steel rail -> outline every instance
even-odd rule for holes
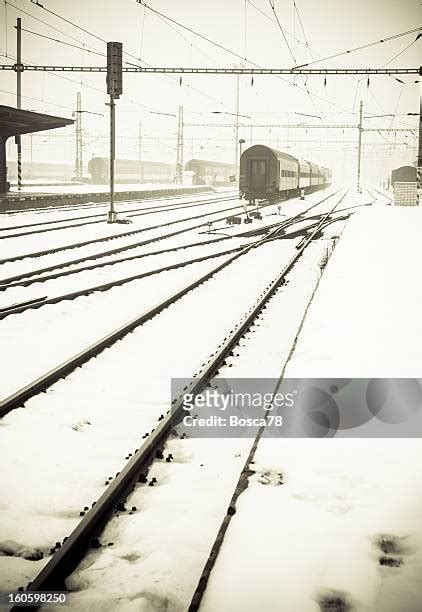
[[[173,220],[163,223],[138,229],[120,233],[77,243],[55,247],[47,250],[30,253],[5,258],[0,260],[0,265],[6,263],[10,263],[28,258],[36,258],[55,253],[78,248],[99,243],[127,237],[151,230],[178,224],[185,222],[203,218],[219,213],[243,209],[243,205],[236,206],[196,215],[186,218]],[[198,225],[183,229],[182,231],[188,231],[206,225],[206,222]],[[226,216],[211,220],[215,222],[223,220],[228,217]]]
[[[114,254],[115,250],[101,254],[89,256],[68,262],[43,268],[4,279],[0,279],[0,292],[16,286],[29,286],[38,282],[41,283],[47,280],[50,280],[80,272],[94,269],[152,255],[161,254],[167,252],[174,251],[202,245],[211,244],[216,242],[230,239],[232,237],[246,237],[256,235],[274,227],[280,227],[278,222],[265,227],[260,230],[254,230],[230,236],[226,236],[207,241],[196,243],[191,243],[167,249],[125,257],[110,261],[90,265],[74,270],[69,270],[38,278],[31,278],[35,276],[38,277],[43,273],[69,266],[86,261],[100,258],[110,254]],[[337,191],[289,219],[294,220],[338,193]],[[139,243],[134,246],[142,246],[143,243]],[[130,248],[133,248],[130,244]]]
[[[63,207],[27,210],[23,211],[5,211],[1,212],[0,217],[1,219],[1,214],[6,215],[20,215],[23,213],[28,213],[37,215],[44,214],[50,214],[65,211],[97,209],[101,206],[108,207],[108,201],[93,203],[93,206],[85,205],[67,207]],[[104,212],[91,214],[49,221],[43,221],[20,225],[0,227],[0,231],[21,229],[58,223],[64,221],[69,221],[80,220],[88,218],[104,217]],[[151,202],[162,203],[163,206],[170,205],[165,203],[168,200],[176,200],[190,196],[189,193],[184,195],[168,196],[161,198],[148,198],[144,200],[139,199],[139,203],[151,204]],[[154,210],[157,206],[150,206],[144,208],[124,210],[117,211],[124,214],[128,212],[144,210]],[[137,201],[135,200],[124,200],[117,203],[121,205],[129,204]],[[205,195],[209,197],[212,194],[204,193],[199,193],[196,195],[201,196]],[[175,206],[188,203],[190,202],[175,202]],[[200,202],[203,200],[192,200],[191,202]]]
[[[28,384],[0,402],[0,419],[12,410],[23,406],[24,402],[43,391],[78,367],[82,365],[122,338],[137,327],[148,321],[189,292],[205,282],[221,270],[266,240],[267,238],[247,246],[190,283],[179,289],[166,298],[136,317],[92,344],[88,347]]]
[[[65,590],[65,580],[76,567],[90,546],[100,545],[96,539],[117,507],[120,500],[124,499],[139,481],[145,481],[145,472],[170,433],[180,420],[183,410],[183,394],[172,400],[172,407],[128,462],[62,545],[54,554],[48,563],[28,586],[27,591]],[[198,373],[194,375],[192,381],[185,390],[194,395],[200,393],[217,372],[224,361],[260,313],[268,301],[284,281],[285,277],[290,271],[319,231],[319,225],[288,263],[260,295],[255,304],[244,317],[236,328],[230,331]],[[331,210],[321,220],[321,224],[346,196],[346,191]],[[13,610],[21,609],[16,606]]]
[[[187,208],[191,208],[238,199],[237,195],[223,198],[201,201],[194,201],[190,203],[180,203],[169,206],[158,206],[145,209],[136,209],[128,211],[119,211],[119,214],[124,214],[126,218],[162,213],[167,212],[178,211]],[[105,223],[105,218],[104,214],[98,214],[78,218],[80,219],[69,219],[45,222],[46,225],[68,221],[87,219],[94,217],[101,217],[101,219],[87,220],[81,223],[43,228],[26,232],[21,232],[14,234],[1,235],[2,232],[7,230],[4,228],[0,228],[0,240],[21,237],[53,231],[76,228],[94,224]],[[35,226],[40,224],[32,224]]]
[[[19,314],[31,309],[38,309],[44,306],[59,303],[63,301],[72,301],[83,296],[88,296],[94,293],[107,291],[115,287],[121,286],[128,283],[165,272],[177,269],[214,258],[234,253],[239,251],[246,247],[239,246],[220,252],[213,253],[188,260],[172,264],[155,269],[111,281],[103,284],[82,289],[73,292],[52,297],[45,296],[41,298],[35,298],[31,300],[6,307],[0,308],[0,321],[13,314]]]
[[[230,239],[230,236],[224,236],[212,240],[190,243],[165,249],[138,254],[107,261],[84,266],[80,268],[68,270],[45,276],[33,278],[31,277],[39,271],[33,272],[16,276],[13,281],[6,284],[1,284],[5,281],[0,281],[0,292],[12,288],[20,286],[29,286],[33,284],[39,283],[79,273],[80,272],[87,271],[114,265],[120,263],[171,252],[211,244]]]

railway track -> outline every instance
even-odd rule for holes
[[[267,241],[270,238],[265,238],[245,247],[192,282],[177,291],[159,303],[99,340],[86,349],[50,371],[4,400],[0,402],[0,417],[19,407],[28,399],[44,390],[67,374],[104,350],[133,330],[158,314],[182,297],[203,283],[240,257]]]
[[[82,220],[82,223],[78,223],[58,226],[54,224],[63,222],[63,220],[49,221],[37,224],[32,224],[14,227],[0,228],[0,240],[20,237],[49,232],[75,228],[94,224],[105,223],[105,218],[103,214],[92,215],[67,219],[64,221],[73,221]],[[228,197],[215,198],[207,200],[198,200],[165,206],[159,206],[144,208],[132,209],[128,211],[119,211],[120,214],[124,214],[126,219],[134,217],[181,210],[188,208],[199,207],[212,203],[218,203],[233,200],[238,200],[237,196],[230,196]],[[46,225],[55,225],[52,227],[46,227],[26,232],[21,232],[13,234],[1,235],[2,232],[18,229],[26,229],[32,227],[39,227]]]
[[[121,472],[117,474],[100,498],[85,515],[75,530],[61,543],[48,563],[28,587],[28,591],[59,590],[64,589],[64,580],[73,570],[90,547],[100,545],[98,537],[109,518],[122,504],[133,487],[139,482],[145,482],[148,467],[157,456],[162,456],[162,446],[179,418],[183,407],[183,400],[181,396],[173,398],[172,411],[160,418],[158,425],[133,454]],[[240,340],[265,308],[267,303],[277,290],[285,281],[286,277],[307,248],[314,240],[331,213],[341,202],[346,194],[343,194],[326,214],[321,216],[320,222],[295,253],[287,264],[267,286],[246,314],[222,341],[215,351],[196,373],[189,388],[189,393],[199,393],[216,373]],[[28,398],[46,388],[94,355],[142,323],[145,315],[116,331],[82,354],[67,362],[25,388],[9,399],[9,404],[3,403],[2,407],[8,411],[20,405]],[[159,309],[164,308],[181,294],[179,291],[177,296],[173,296],[155,308]]]
[[[155,269],[137,273],[108,282],[83,288],[76,291],[50,297],[44,295],[0,308],[0,321],[8,316],[25,312],[31,309],[38,309],[46,305],[58,303],[62,301],[70,301],[82,296],[87,296],[97,292],[103,292],[115,287],[137,280],[210,259],[235,253],[242,251],[248,245],[244,245],[204,255],[191,259],[171,264]],[[305,214],[331,197],[328,196],[301,213],[285,221],[270,226],[266,233],[276,231],[273,237],[289,237],[285,230],[292,226]],[[43,278],[17,282],[15,285],[11,284],[0,286],[0,290],[22,285],[27,286],[37,282],[42,283],[50,279],[54,279],[71,274],[77,274],[83,270],[94,269],[112,264],[104,263],[85,267],[81,270],[58,273]],[[317,221],[294,232],[294,236],[303,235],[315,226]],[[120,259],[119,262],[145,257],[151,254],[143,254],[132,258]],[[223,237],[213,241],[207,243],[212,244],[223,240]],[[187,248],[187,246],[178,249]]]
[[[46,273],[60,270],[64,268],[82,263],[99,259],[144,246],[151,243],[169,238],[179,235],[185,232],[203,227],[204,223],[190,228],[179,230],[157,237],[116,248],[60,263],[33,270],[27,272],[2,279],[0,279],[0,292],[9,286],[22,280],[40,276]],[[299,218],[313,208],[321,204],[330,197],[335,195],[338,192],[334,192],[311,206],[290,218],[291,222]],[[256,230],[251,230],[253,231],[240,233],[241,238],[255,235]],[[213,240],[219,241],[228,239],[230,237],[224,236]],[[270,226],[267,226],[268,229],[279,226],[280,221]],[[126,259],[117,259],[116,264]],[[79,271],[93,268],[80,268]],[[156,252],[159,254],[166,251],[161,250]],[[271,205],[270,203],[265,204],[262,206]],[[188,246],[194,246],[191,242]],[[179,248],[186,248],[183,245]],[[219,220],[225,220],[225,217]],[[99,267],[104,264],[98,264]]]
[[[166,227],[170,225],[174,225],[213,216],[220,213],[226,213],[230,211],[238,211],[238,215],[244,212],[243,204],[235,206],[205,213],[181,219],[175,219],[162,223],[125,232],[119,233],[85,241],[55,247],[41,251],[22,254],[5,258],[0,260],[0,265],[23,260],[29,258],[37,258],[56,253],[119,239],[120,238],[127,238],[141,233]],[[179,233],[207,226],[207,221],[183,229]],[[211,219],[213,223],[225,220],[232,215],[223,215],[223,216]],[[169,235],[160,236],[149,240],[158,240]],[[263,206],[272,206],[272,203]],[[176,233],[170,235],[176,235]]]

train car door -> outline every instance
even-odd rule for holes
[[[266,184],[266,159],[251,159],[250,162],[250,173],[251,181],[250,188],[257,189],[265,188]]]

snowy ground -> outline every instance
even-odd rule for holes
[[[152,612],[163,610],[178,612],[186,610],[243,465],[252,444],[252,439],[223,440],[218,439],[173,439],[167,443],[164,454],[173,453],[174,463],[155,462],[149,475],[158,481],[157,487],[138,486],[127,502],[127,508],[135,507],[139,510],[132,515],[121,515],[110,522],[102,537],[104,549],[90,553],[66,583],[73,592],[68,609],[80,612],[91,605],[105,612],[114,610]],[[237,350],[240,356],[227,359],[228,366],[221,371],[222,376],[250,376],[277,377],[290,349],[302,317],[303,311],[311,296],[320,275],[319,265],[330,240],[324,240],[309,249],[295,267],[293,280],[278,291],[268,305],[267,310],[254,330],[246,334]],[[231,610],[225,604],[214,610]],[[255,516],[252,526],[260,522]],[[233,574],[233,567],[227,575]]]
[[[198,204],[198,209],[192,208],[179,210],[150,211],[150,214],[131,217],[132,224],[128,225],[118,224],[109,224],[105,222],[98,224],[89,224],[79,227],[63,229],[54,229],[44,233],[32,234],[25,236],[7,238],[7,231],[1,241],[1,247],[2,259],[34,253],[64,246],[72,247],[73,244],[106,237],[114,240],[114,236],[123,244],[129,240],[133,240],[133,236],[119,237],[120,234],[139,230],[138,240],[142,230],[142,238],[148,238],[164,232],[166,228],[174,223],[178,225],[174,229],[188,228],[195,225],[221,218],[227,209],[227,215],[239,213],[243,210],[243,206],[239,201],[233,200],[226,202],[212,202],[208,204]],[[83,248],[92,248],[95,244],[104,250],[104,243],[96,243]],[[162,227],[155,227],[163,224],[167,224]],[[113,247],[117,246],[113,242]]]
[[[420,440],[330,439],[324,440],[262,440],[257,448],[249,487],[240,498],[200,610],[206,612],[253,612],[257,610],[297,612],[421,612],[421,482],[422,470]],[[126,504],[137,506],[137,513],[112,520],[103,535],[104,550],[91,552],[67,583],[72,591],[70,609],[79,611],[90,605],[102,610],[183,612],[187,607],[236,482],[233,466],[240,467],[248,452],[246,441],[203,440],[172,440],[164,452],[173,452],[175,463],[155,463],[150,476],[157,476],[158,486],[152,489],[139,485]],[[384,266],[392,245],[399,243],[393,257],[416,262],[420,259],[417,243],[409,239],[420,232],[420,210],[382,208],[360,212],[347,226],[322,277],[298,341],[286,376],[382,376],[399,375],[403,354],[395,352],[391,336],[385,338],[382,363],[370,328],[384,311],[392,323],[402,324],[401,305],[404,295],[413,299],[418,297],[411,269],[406,282],[400,280],[400,293],[391,298],[391,281]],[[231,368],[220,371],[222,376],[277,376],[285,363],[304,309],[315,287],[321,250],[316,245],[296,271],[298,281],[280,289],[257,328],[243,339],[238,358],[230,359]],[[360,317],[361,286],[379,306],[369,313],[369,320]],[[365,283],[366,276],[374,277],[374,268],[383,272],[383,282]],[[417,349],[419,336],[407,336],[407,350]],[[341,331],[345,313],[351,322],[346,341]],[[396,301],[394,309],[382,310],[386,296]],[[411,320],[418,331],[419,320],[416,307]],[[354,349],[356,333],[365,351]],[[390,235],[383,240],[378,231],[379,224]],[[418,358],[410,375],[417,375]],[[395,281],[399,270],[391,269]],[[364,352],[366,368],[360,364]],[[353,325],[355,313],[360,326]]]
[[[13,411],[3,419],[0,434],[4,458],[2,463],[1,542],[12,540],[22,547],[15,552],[37,549],[47,555],[51,546],[69,532],[77,523],[80,509],[96,500],[103,490],[106,478],[121,469],[125,455],[139,445],[143,434],[155,425],[160,414],[167,410],[170,394],[170,377],[192,375],[215,349],[217,345],[239,319],[290,256],[297,240],[270,243],[247,255],[143,326],[51,388],[47,392],[28,401],[25,408]],[[28,581],[45,561],[30,561],[20,557],[0,557],[1,588],[8,589]],[[248,278],[248,283],[237,283],[238,278]],[[40,351],[37,361],[44,361],[44,353]],[[85,322],[87,332],[93,325],[93,319],[89,325]],[[40,444],[41,439],[46,440],[48,430],[48,444]],[[126,312],[120,314],[125,321],[129,318]],[[237,471],[234,465],[231,469],[234,478]],[[17,435],[22,443],[16,446]],[[31,461],[36,451],[37,461]],[[34,516],[38,526],[34,531]],[[233,457],[229,448],[227,457]],[[55,335],[50,328],[49,336]]]
[[[201,612],[213,612],[223,609],[233,612],[254,612],[258,609],[312,612],[334,610],[361,612],[420,612],[422,608],[422,497],[420,484],[422,477],[422,445],[419,439],[368,439],[292,440],[261,440],[255,458],[256,475],[251,478],[249,487],[239,500],[237,513],[231,524],[201,607]],[[419,237],[422,230],[422,210],[418,208],[375,207],[360,212],[350,221],[326,269],[298,340],[296,349],[285,373],[285,377],[420,377],[422,360],[420,303],[422,298],[420,283],[416,282],[422,249]],[[258,477],[263,471],[283,474],[284,485],[264,486]],[[336,598],[344,604],[330,604]]]
[[[421,498],[415,495],[422,474],[418,441],[373,440],[262,440],[255,458],[256,474],[241,497],[202,606],[208,612],[328,610],[326,595],[337,591],[353,612],[420,612],[420,522]],[[151,429],[168,405],[170,377],[193,374],[262,289],[292,255],[293,241],[271,243],[241,260],[88,364],[2,420],[0,434],[4,451],[0,539],[4,550],[17,556],[0,558],[1,590],[27,583],[46,561],[27,561],[28,551],[41,550],[44,554],[78,523],[79,511],[100,496],[106,479],[124,466],[124,456],[138,446],[143,432]],[[138,487],[126,504],[138,510],[112,520],[103,535],[103,543],[114,543],[104,551],[91,553],[69,580],[72,610],[83,610],[90,604],[101,610],[185,611],[250,447],[251,440],[173,440],[165,448],[174,455],[174,463],[155,462],[151,475],[158,479],[158,487]],[[389,376],[379,366],[398,367],[403,355],[380,361],[374,338],[364,326],[366,321],[359,309],[361,293],[371,291],[370,300],[382,302],[402,269],[399,264],[374,284],[374,271],[383,267],[393,239],[408,262],[421,257],[415,240],[422,219],[410,210],[381,206],[359,211],[349,223],[322,278],[286,375],[352,376]],[[277,377],[287,357],[306,306],[320,276],[319,263],[331,241],[325,239],[312,246],[295,268],[293,280],[276,293],[259,325],[242,340],[238,358],[231,358],[221,375]],[[25,370],[33,361],[34,347],[43,345],[43,338],[56,336],[57,346],[64,346],[76,328],[68,323],[77,320],[81,338],[98,337],[105,322],[94,315],[100,311],[115,312],[109,328],[139,312],[142,300],[162,297],[155,292],[185,284],[187,273],[198,276],[192,268],[172,272],[159,287],[133,284],[133,294],[117,294],[114,308],[109,301],[92,303],[92,318],[87,307],[67,313],[67,326],[50,315],[43,320],[25,321],[28,339],[10,333],[24,360],[7,370],[15,384],[20,384],[13,371]],[[393,322],[404,296],[419,297],[417,285],[403,279],[394,309],[386,311]],[[379,566],[384,544],[389,536],[399,567]],[[283,486],[263,486],[262,473],[283,474]],[[365,347],[366,369],[360,369],[361,350],[354,345],[357,328]],[[419,359],[416,334],[403,345]],[[368,202],[368,197],[350,195],[342,206]],[[40,372],[46,370],[48,349],[37,354]],[[345,313],[349,322],[356,316],[360,327],[351,326],[342,336]],[[368,326],[377,321],[381,304],[371,309]],[[333,224],[327,235],[339,235],[344,223]],[[380,238],[376,228],[380,224],[391,237]],[[383,349],[392,356],[388,336]],[[49,444],[39,444],[49,430]],[[17,450],[16,436],[24,442]]]
[[[5,397],[30,381],[137,315],[214,267],[230,255],[226,255],[160,274],[131,282],[104,292],[79,297],[71,301],[65,301],[15,315],[11,315],[0,321],[3,351],[9,356],[3,367],[3,379],[0,386],[1,398]],[[51,296],[99,284],[162,266],[180,260],[186,260],[212,251],[216,252],[246,244],[257,239],[234,239],[213,245],[203,246],[127,262],[50,281],[44,284],[35,284],[28,287],[17,287],[0,293],[1,303],[5,305],[46,295]],[[138,249],[144,253],[185,243],[215,238],[213,234],[200,234],[196,232]],[[248,272],[242,265],[238,271],[235,286],[239,283],[239,278],[248,278]],[[280,253],[291,252],[293,247],[287,243],[286,250],[279,243]],[[333,197],[321,206],[326,210],[335,201]],[[320,193],[312,196],[314,203],[326,196]],[[294,201],[289,203],[289,210],[295,211]],[[255,227],[265,224],[265,220],[251,225]],[[268,216],[268,223],[279,217]],[[34,347],[37,352],[37,360],[33,359]],[[240,261],[232,264],[237,268]],[[310,197],[306,205],[313,202]]]

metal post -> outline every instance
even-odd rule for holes
[[[363,113],[363,103],[361,99],[360,103],[359,114],[358,137],[358,156],[357,179],[357,191],[361,193],[361,162],[362,140],[362,133],[363,129],[362,125]]]
[[[240,188],[240,166],[242,154],[242,146],[245,142],[245,139],[241,138],[242,139],[239,139],[239,176],[239,190]]]
[[[240,82],[240,78],[238,74],[236,76],[236,114],[235,137],[235,157],[234,161],[235,169],[235,181],[237,182],[239,178],[239,173],[238,169],[239,159],[238,155],[239,155],[238,149],[239,133],[239,98]]]
[[[420,108],[419,121],[418,144],[417,170],[418,184],[418,189],[422,189],[422,80],[421,78],[420,87]]]
[[[30,133],[30,178],[34,178],[33,175],[33,133]]]
[[[75,168],[74,172],[75,180],[80,181],[82,180],[82,171],[83,167],[82,154],[82,120],[81,97],[81,93],[77,91],[77,105],[75,125],[75,138],[76,142],[75,151]]]
[[[110,206],[107,218],[107,223],[112,223],[117,222],[117,214],[114,207],[114,186],[115,154],[115,98],[119,98],[123,91],[122,82],[122,43],[111,41],[107,43],[107,76],[106,80],[107,86],[107,90],[110,100],[109,104],[110,108],[110,152],[109,169],[110,191]]]
[[[141,162],[142,160],[142,123],[143,122],[139,121],[138,128],[138,161]]]
[[[107,223],[113,223],[117,221],[117,215],[114,206],[114,173],[115,151],[115,103],[114,99],[112,95],[110,95],[110,104],[109,102],[110,110],[110,173],[109,171],[110,179],[110,206],[108,214]]]
[[[178,122],[177,145],[177,155],[176,164],[175,179],[175,183],[179,184],[183,184],[183,163],[184,133],[183,106],[180,106],[178,113]]]
[[[143,180],[142,163],[142,123],[143,122],[139,121],[138,126],[138,150],[139,172],[139,181],[141,184]]]
[[[21,66],[21,18],[17,18],[17,23],[16,27],[17,33],[17,72],[16,70],[17,78],[17,108],[21,110],[21,77],[22,73]],[[22,187],[22,158],[21,137],[22,136],[18,135],[14,138],[17,145],[17,161],[18,183],[18,190],[20,191]]]

